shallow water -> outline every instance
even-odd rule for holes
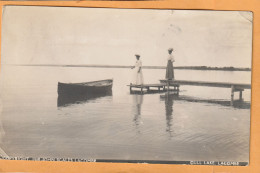
[[[246,105],[250,104],[250,89],[243,92],[244,101],[239,106],[233,107],[228,104],[230,99],[230,89],[205,87],[181,86],[180,97],[163,93],[139,95],[130,95],[127,85],[131,82],[131,69],[112,69],[69,67],[31,67],[3,66],[1,73],[1,96],[2,112],[0,116],[0,147],[9,156],[45,157],[54,158],[80,158],[146,160],[169,160],[182,161],[199,160],[232,161],[249,162],[250,109]],[[113,91],[112,95],[85,100],[76,101],[62,106],[58,106],[57,82],[83,82],[109,78],[114,78]],[[250,72],[197,71],[191,70],[175,70],[176,79],[224,82],[250,83]],[[164,70],[148,70],[143,70],[145,83],[158,83],[158,79],[164,79]],[[234,98],[238,98],[237,92]]]

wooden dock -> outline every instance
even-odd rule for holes
[[[216,87],[231,88],[233,86],[237,88],[247,89],[251,89],[251,85],[249,84],[234,83],[222,82],[215,82],[199,81],[194,81],[178,80],[172,80],[174,81],[170,81],[170,85],[175,85],[177,84],[182,85],[186,85],[203,86],[212,87]],[[168,83],[168,80],[160,80],[160,82],[164,84]]]
[[[243,91],[246,89],[251,89],[251,84],[236,83],[222,82],[216,82],[200,81],[196,81],[176,80],[170,81],[166,80],[160,80],[160,83],[156,84],[152,84],[134,85],[135,84],[126,85],[130,87],[130,93],[138,93],[142,94],[149,93],[157,93],[169,91],[174,91],[178,96],[179,94],[179,87],[182,85],[201,86],[209,87],[213,87],[230,88],[231,90],[231,105],[233,105],[234,99],[234,94],[235,92],[239,92],[239,100],[242,100]],[[139,90],[133,90],[134,88]]]
[[[146,93],[165,92],[166,90],[166,86],[167,88],[167,90],[170,90],[179,92],[179,84],[173,84],[169,87],[167,87],[167,84],[163,83],[158,83],[160,84],[149,84],[137,85],[133,84],[127,85],[130,89],[130,93],[133,93],[134,92],[133,88],[138,89],[139,89],[138,92],[140,92],[142,94]]]
[[[234,98],[234,94],[235,92],[239,92],[239,100],[242,100],[242,92],[246,89],[251,89],[251,84],[234,83],[222,82],[217,82],[199,81],[195,81],[177,80],[172,81],[164,80],[160,80],[161,84],[170,85],[168,86],[175,85],[187,85],[198,86],[215,87],[230,88],[231,90],[231,104],[233,104]]]

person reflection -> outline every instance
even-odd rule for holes
[[[172,136],[172,131],[174,130],[172,130],[173,110],[174,97],[176,97],[176,95],[174,94],[166,93],[165,96],[165,103],[166,119],[166,132],[168,132],[170,136],[171,138]]]
[[[135,94],[131,96],[133,96],[133,103],[134,103],[133,107],[134,117],[133,121],[138,132],[139,133],[140,133],[140,129],[139,128],[140,124],[142,124],[141,117],[141,109],[143,101],[143,95],[139,95]]]

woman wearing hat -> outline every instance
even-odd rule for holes
[[[143,85],[143,80],[142,67],[142,63],[140,59],[140,55],[136,54],[135,57],[136,55],[136,61],[135,65],[132,69],[136,70],[134,72],[134,77],[133,84],[138,85]]]
[[[168,53],[169,53],[167,65],[166,70],[166,80],[174,80],[174,75],[173,62],[175,62],[174,58],[172,54],[173,50],[173,48],[169,48],[171,49],[168,49]]]

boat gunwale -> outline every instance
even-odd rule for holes
[[[104,80],[92,81],[88,82],[78,83],[68,83],[58,82],[58,84],[65,85],[72,85],[81,86],[96,87],[101,87],[108,86],[113,84],[113,79],[106,79]],[[107,84],[105,85],[87,85],[85,84],[90,84],[98,82],[106,82],[107,80]]]

